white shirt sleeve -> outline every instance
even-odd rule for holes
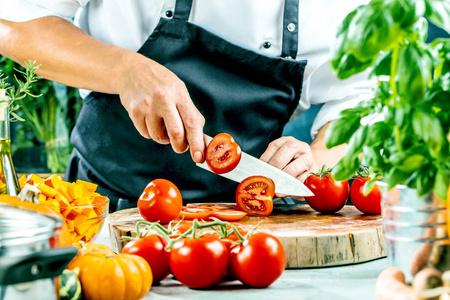
[[[34,0],[36,1],[28,0],[0,0],[0,18],[5,20],[17,22],[22,22],[48,16],[58,16],[67,20],[71,21],[80,7],[84,7],[90,0]]]
[[[373,98],[374,94],[373,91],[376,86],[376,78],[368,79],[370,69],[344,80],[339,80],[334,73],[329,62],[326,62],[315,70],[304,84],[304,90],[305,96],[311,105],[323,104],[313,123],[311,130],[311,135],[313,139],[320,129],[329,122],[335,120],[339,115],[342,110],[353,107],[363,100]]]

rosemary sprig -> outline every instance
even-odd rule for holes
[[[17,88],[13,85],[8,82],[8,77],[4,75],[3,71],[0,70],[0,89],[6,90],[6,94],[10,99],[9,105],[9,109],[11,116],[10,122],[19,121],[24,121],[16,112],[21,106],[16,102],[28,96],[35,98],[41,96],[41,94],[37,95],[30,93],[31,85],[41,78],[36,74],[36,70],[40,67],[36,66],[36,62],[29,61],[25,63],[26,67],[25,71],[14,69],[17,72],[23,76],[23,80],[14,75],[14,79],[16,82],[18,87]]]

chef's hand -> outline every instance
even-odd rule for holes
[[[204,161],[205,145],[203,138],[203,128],[206,120],[197,109],[191,99],[184,83],[173,73],[163,66],[148,59],[145,64],[138,64],[130,66],[129,71],[123,74],[123,80],[119,90],[120,99],[139,133],[144,137],[155,141],[161,144],[170,144],[175,152],[180,153],[185,152],[189,147],[193,161],[199,163]]]
[[[295,177],[302,182],[306,179],[310,172],[317,172],[318,168],[311,152],[310,146],[306,143],[298,140],[292,137],[281,137],[271,142],[266,150],[262,155],[260,159],[278,168]],[[286,195],[275,194],[278,197],[285,197]]]

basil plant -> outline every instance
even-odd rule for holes
[[[339,78],[344,79],[370,68],[372,76],[376,76],[377,82],[372,99],[361,102],[358,106],[342,111],[340,117],[332,123],[326,135],[326,144],[328,148],[347,143],[346,155],[332,168],[336,180],[350,179],[362,164],[380,176],[388,185],[388,190],[400,183],[416,189],[420,197],[433,192],[441,199],[447,199],[447,193],[450,177],[449,145],[450,137],[450,38],[441,38],[427,44],[428,20],[450,33],[450,0],[373,0],[368,4],[357,8],[346,17],[338,30],[336,44],[332,54],[331,65]]]

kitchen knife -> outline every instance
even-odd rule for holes
[[[258,175],[267,177],[273,180],[275,184],[275,192],[281,194],[293,196],[315,196],[303,183],[287,173],[263,161],[243,152],[242,153],[241,160],[237,166],[232,171],[218,175],[240,183],[240,182],[249,177]],[[197,163],[197,166],[206,170],[212,172],[205,160],[203,163]],[[208,145],[212,138],[206,135],[205,142]]]

